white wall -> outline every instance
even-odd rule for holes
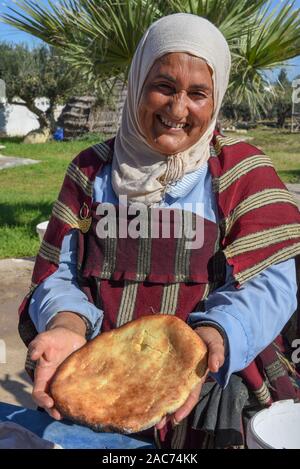
[[[24,136],[32,130],[38,129],[40,127],[36,115],[29,111],[25,106],[16,104],[6,104],[0,108],[0,134],[4,134],[8,136]]]
[[[0,134],[13,137],[14,136],[26,136],[30,131],[38,129],[40,126],[36,115],[28,110],[26,106],[18,104],[7,104],[7,103],[0,107]],[[37,98],[35,101],[36,106],[42,111],[46,111],[49,106],[49,102],[48,98]],[[54,114],[54,118],[57,120],[64,106],[60,105],[55,107]],[[15,102],[23,102],[19,99],[16,99]]]

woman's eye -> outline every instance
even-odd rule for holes
[[[162,83],[163,84],[159,84],[158,83],[157,88],[163,91],[164,92],[172,92],[172,87],[170,85]]]
[[[207,97],[205,93],[198,91],[200,92],[198,92],[194,91],[196,92],[191,92],[190,95],[191,96],[194,98],[199,99],[205,99]]]

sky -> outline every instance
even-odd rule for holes
[[[40,43],[38,39],[28,34],[11,27],[0,22],[0,41],[5,41],[13,43],[26,43],[30,46],[34,46]],[[292,79],[296,76],[300,74],[300,56],[288,62],[288,66],[286,68],[289,78]],[[15,3],[15,0],[0,0],[0,14],[7,12],[9,6],[13,7]],[[268,72],[267,76],[269,77],[270,81],[274,81],[278,73],[278,69],[272,72]],[[283,2],[282,0],[273,0],[271,3],[273,7]],[[39,4],[47,6],[48,2],[47,0],[39,0]],[[295,8],[300,8],[300,0],[295,0]]]

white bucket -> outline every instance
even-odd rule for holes
[[[43,238],[49,222],[47,221],[45,221],[40,223],[36,226],[36,230],[39,236],[40,242],[42,242]]]
[[[285,400],[283,401],[279,401],[271,405],[272,406],[259,412],[249,421],[247,432],[247,445],[249,449],[300,449],[300,403],[295,404],[293,400]]]

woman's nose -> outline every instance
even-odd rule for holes
[[[169,105],[170,113],[170,117],[172,116],[173,118],[178,120],[187,117],[188,113],[187,97],[185,92],[181,92],[177,93],[172,96]]]

